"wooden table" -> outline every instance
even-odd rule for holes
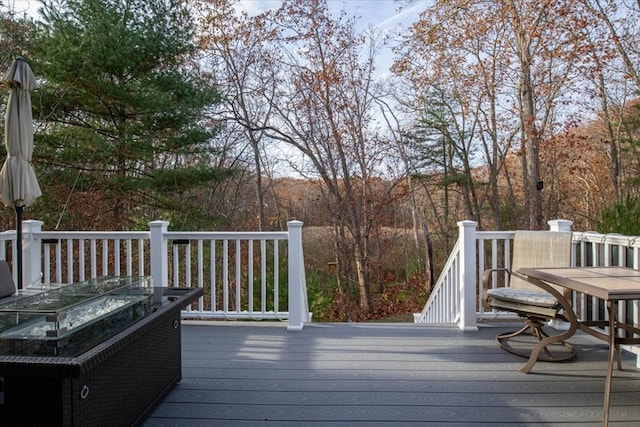
[[[564,308],[564,315],[569,322],[569,330],[541,341],[534,349],[527,363],[521,370],[526,373],[530,371],[537,360],[538,355],[545,346],[553,342],[564,341],[572,335],[579,329],[608,343],[609,347],[608,367],[606,375],[603,414],[603,426],[607,426],[609,409],[613,364],[617,354],[618,369],[621,371],[620,344],[640,344],[640,336],[629,337],[621,336],[620,331],[628,331],[634,334],[640,334],[640,328],[626,323],[622,320],[617,319],[619,301],[634,300],[640,300],[640,271],[622,267],[582,267],[580,268],[524,268],[517,271],[526,276],[528,281],[553,294]],[[570,301],[560,292],[549,284],[558,285],[566,289],[595,297],[604,301],[608,315],[608,320],[584,321],[579,321]]]

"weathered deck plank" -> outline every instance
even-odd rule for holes
[[[167,426],[359,426],[407,425],[444,426],[600,426],[607,352],[606,347],[584,336],[576,336],[572,340],[579,352],[578,361],[562,364],[538,363],[531,374],[526,375],[519,372],[524,360],[500,350],[492,339],[506,326],[482,326],[479,332],[463,332],[455,328],[407,324],[315,324],[306,326],[302,332],[289,332],[280,324],[218,324],[211,326],[188,324],[183,326],[183,380],[163,400],[144,423],[144,427]],[[624,372],[614,372],[610,426],[640,426],[640,372],[633,367],[633,360],[627,357]]]

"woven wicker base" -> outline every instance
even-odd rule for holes
[[[181,379],[181,354],[180,309],[202,295],[202,289],[183,290],[174,300],[132,326],[78,357],[68,358],[21,356],[0,356],[0,376],[4,384],[4,391],[0,391],[0,419],[3,426],[87,426],[94,425],[127,426],[140,424],[158,401]],[[176,290],[171,290],[172,294],[176,296]]]

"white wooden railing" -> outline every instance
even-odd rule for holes
[[[306,285],[301,234],[302,222],[290,221],[286,232],[187,232],[169,231],[167,221],[151,221],[149,231],[125,232],[43,231],[41,221],[23,221],[23,279],[26,286],[51,283],[70,283],[104,275],[150,275],[158,286],[199,287],[205,288],[205,296],[184,311],[184,317],[207,319],[272,319],[289,320],[289,329],[300,330],[310,318],[306,293]],[[487,310],[482,305],[481,275],[486,268],[510,267],[512,231],[477,231],[475,221],[463,221],[459,223],[460,236],[423,310],[413,319],[418,323],[455,324],[463,330],[476,330],[478,320],[511,316],[511,314]],[[575,265],[585,266],[596,265],[600,266],[619,265],[640,269],[640,237],[590,232],[573,232]],[[579,316],[584,319],[598,320],[605,312],[596,300],[579,295]],[[15,231],[0,232],[0,259],[16,259]],[[640,324],[639,302],[622,305],[620,315],[636,324]],[[571,221],[551,220],[549,229],[559,231],[570,230]],[[281,265],[281,260],[286,256],[287,266]]]
[[[306,290],[306,283],[302,245],[302,221],[289,221],[287,232],[181,232],[168,230],[169,222],[157,221],[149,222],[149,231],[130,232],[42,231],[42,221],[23,221],[23,286],[35,286],[52,283],[71,283],[105,275],[151,276],[155,286],[188,287],[203,287],[205,295],[183,311],[183,317],[202,319],[271,319],[288,320],[288,330],[301,330],[304,323],[310,321]],[[9,252],[12,260],[16,259],[15,231],[0,232],[0,259],[6,259]]]
[[[511,244],[515,231],[477,231],[475,221],[463,221],[459,223],[459,238],[421,313],[416,313],[413,320],[417,323],[444,324],[454,324],[464,330],[477,330],[477,321],[516,317],[513,313],[506,313],[484,308],[481,302],[483,298],[482,275],[485,269],[504,267],[510,268],[511,256]],[[577,266],[622,266],[640,269],[640,237],[574,231],[572,235],[573,244],[572,263]],[[573,297],[579,320],[605,320],[606,311],[600,300],[583,294],[578,294]],[[626,304],[620,304],[618,316],[637,326],[640,325],[640,301],[633,301]],[[564,220],[549,221],[551,231],[570,231],[571,222]],[[640,364],[640,347],[627,347],[637,355]],[[498,286],[497,276],[493,276],[492,287]]]

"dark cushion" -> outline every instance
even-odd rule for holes
[[[14,294],[16,290],[12,275],[7,263],[6,260],[0,260],[0,298],[6,297]]]

